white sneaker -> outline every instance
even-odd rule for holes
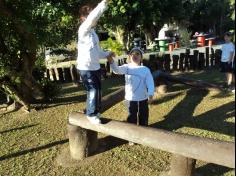
[[[235,94],[235,89],[234,90],[233,88],[232,93]]]
[[[101,124],[101,121],[99,117],[97,116],[93,116],[91,117],[87,116],[87,118],[91,123],[96,125]]]
[[[129,146],[134,146],[135,144],[136,143],[130,142],[129,141]]]

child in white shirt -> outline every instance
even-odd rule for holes
[[[106,52],[101,49],[99,43],[99,39],[94,29],[99,19],[107,8],[108,4],[111,0],[102,0],[93,11],[89,6],[83,6],[80,10],[80,18],[82,22],[78,32],[78,48],[77,69],[78,69],[84,85],[86,89],[87,93],[87,103],[86,112],[87,116],[91,123],[96,124],[101,124],[100,118],[101,100],[101,73],[99,60],[105,58],[109,57],[114,56],[114,52]]]
[[[234,66],[235,48],[234,44],[231,42],[232,36],[233,35],[229,32],[228,32],[224,34],[225,43],[222,47],[221,67],[221,72],[225,73],[226,74],[227,84],[227,88],[231,88],[232,90],[232,92],[235,88],[235,83]]]
[[[153,77],[150,71],[147,67],[141,65],[142,60],[143,58],[143,54],[142,50],[138,48],[133,48],[135,49],[132,49],[129,55],[130,62],[131,63],[120,66],[117,65],[112,58],[108,58],[108,60],[114,72],[114,73],[119,74],[125,75],[125,99],[128,103],[128,111],[129,113],[127,121],[130,123],[138,124],[142,126],[148,126],[149,110],[148,106],[148,102],[151,102],[153,98],[155,89]]]

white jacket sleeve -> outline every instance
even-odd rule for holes
[[[99,45],[99,58],[102,59],[107,58],[110,54],[112,52],[108,51],[105,51],[102,49],[101,48]]]
[[[90,31],[93,26],[95,26],[99,19],[105,11],[107,9],[107,5],[106,0],[103,0],[103,1],[99,3],[95,9],[89,14],[87,18],[81,25],[79,29],[79,35],[84,35]]]
[[[111,65],[110,63],[112,69],[115,74],[117,74],[124,75],[128,73],[128,65],[127,64],[120,66],[118,66],[114,61]]]
[[[146,85],[148,89],[148,95],[150,96],[154,96],[155,89],[155,85],[153,77],[149,69],[148,72],[146,76]]]

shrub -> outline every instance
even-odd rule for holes
[[[107,38],[109,39],[105,41],[101,41],[101,43],[100,43],[102,48],[106,50],[112,51],[116,53],[116,55],[122,55],[124,49],[122,45],[116,40],[112,40],[111,38]]]
[[[61,88],[61,86],[56,83],[49,80],[49,79],[44,78],[39,82],[42,88],[42,90],[45,96],[45,100],[48,101],[52,101],[55,97],[59,95]]]
[[[38,58],[35,64],[33,71],[33,73],[32,73],[34,78],[38,81],[41,81],[44,77],[44,73],[46,70],[45,62],[45,58],[41,56],[39,57]]]
[[[181,47],[185,47],[189,48],[191,45],[191,41],[190,43],[191,37],[191,32],[189,32],[187,28],[182,27],[182,29],[181,27],[179,31],[180,37],[180,45]]]

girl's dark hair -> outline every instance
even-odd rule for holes
[[[83,17],[85,17],[86,18],[90,13],[93,9],[93,7],[88,5],[85,5],[81,7],[79,11],[80,18]]]

